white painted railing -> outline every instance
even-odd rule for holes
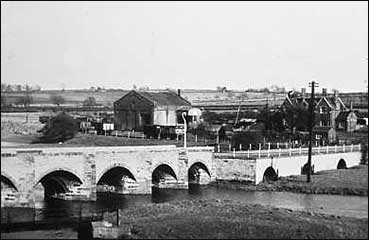
[[[280,157],[287,156],[308,155],[308,147],[301,148],[303,147],[299,147],[297,148],[284,148],[272,149],[268,148],[267,150],[261,150],[260,148],[257,150],[248,150],[236,151],[234,148],[233,151],[227,152],[217,152],[215,149],[215,156],[218,157],[242,158],[263,158]],[[342,145],[326,146],[322,146],[312,147],[312,155],[321,154],[341,153],[346,152],[356,152],[361,150],[361,144]]]

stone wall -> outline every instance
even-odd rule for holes
[[[247,160],[245,159],[215,158],[214,160],[214,164],[216,167],[217,179],[222,180],[229,180],[246,181],[255,182],[256,173],[255,175],[256,160],[254,159]]]

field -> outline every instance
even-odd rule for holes
[[[86,90],[67,90],[63,91],[51,90],[46,91],[34,92],[31,95],[33,99],[33,105],[53,105],[53,103],[50,99],[50,96],[55,95],[60,95],[67,101],[62,105],[70,106],[81,105],[86,98],[90,97],[94,97],[97,103],[106,106],[112,106],[112,103],[125,95],[130,90],[111,90],[100,92],[94,92]],[[229,101],[230,103],[234,102],[238,103],[240,99],[264,99],[268,98],[272,101],[275,97],[279,98],[285,96],[285,94],[277,93],[248,93],[240,91],[235,91],[222,93],[222,92],[211,90],[181,90],[181,96],[194,103],[199,103],[204,102],[208,104],[215,103],[215,104],[220,101]],[[15,103],[19,97],[26,95],[24,92],[5,92],[1,94],[6,97],[8,103]],[[152,90],[155,91],[167,91],[163,89],[164,90]]]

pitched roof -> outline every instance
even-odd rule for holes
[[[118,100],[116,102],[120,101],[130,95],[135,94],[136,94],[140,96],[144,99],[156,105],[163,106],[169,106],[167,105],[174,106],[183,106],[188,107],[192,104],[185,99],[172,92],[152,92],[138,91],[132,90],[126,94]]]
[[[316,106],[322,101],[326,101],[328,105],[330,108],[334,108],[335,104],[335,98],[332,96],[318,96],[314,98],[314,105]],[[307,107],[309,104],[310,99],[308,98],[304,98],[300,96],[294,97],[291,98],[287,96],[286,99],[291,104],[294,106],[304,103]],[[345,106],[341,99],[338,96],[338,100],[345,109]]]
[[[336,121],[346,121],[348,116],[351,111],[346,111],[344,112],[340,112],[336,118]]]
[[[179,96],[175,93],[171,92],[150,92],[138,91],[137,93],[144,97],[155,104],[160,105],[166,105],[185,106],[189,106],[191,105],[188,101],[183,98]]]

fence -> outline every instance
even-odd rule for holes
[[[261,149],[261,143],[258,150],[250,150],[251,148],[246,151],[240,150],[236,151],[235,147],[230,152],[220,152],[218,148],[215,151],[215,157],[220,158],[239,158],[250,159],[261,158],[280,157],[289,156],[304,155],[308,155],[308,147],[286,148],[282,148],[274,149],[270,148],[266,150]],[[355,144],[348,145],[342,144],[344,145],[324,146],[318,146],[312,148],[312,155],[321,154],[340,153],[358,151],[362,150],[360,144],[353,145]]]

